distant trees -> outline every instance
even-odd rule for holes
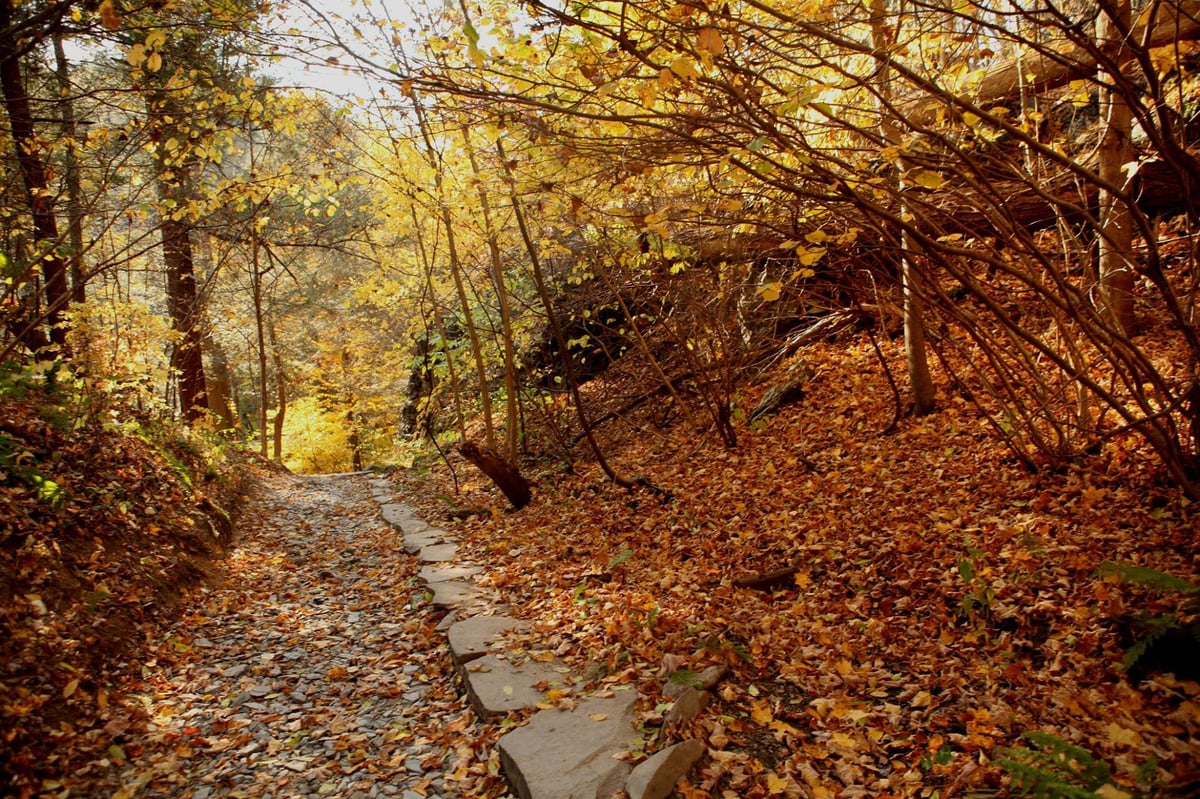
[[[166,11],[123,11],[107,0],[96,7],[5,4],[0,65],[8,127],[6,268],[3,313],[8,354],[71,345],[63,320],[73,289],[92,279],[87,303],[140,304],[171,317],[178,406],[188,419],[206,418],[205,350],[219,350],[242,425],[283,427],[286,398],[317,396],[363,446],[396,426],[400,384],[416,356],[429,379],[414,409],[424,421],[451,407],[459,437],[472,433],[512,464],[535,428],[564,453],[598,416],[573,367],[636,351],[686,423],[736,446],[739,390],[753,369],[795,349],[800,329],[847,307],[887,333],[904,333],[911,411],[936,410],[938,394],[968,397],[1029,466],[1077,457],[1133,432],[1154,450],[1176,483],[1200,497],[1200,338],[1196,324],[1196,190],[1200,176],[1194,109],[1200,86],[1191,45],[1200,33],[1195,0],[1040,3],[734,2],[540,3],[517,9],[438,8],[405,30],[363,8],[349,37],[326,15],[327,41],[352,48],[340,56],[383,81],[352,113],[256,82],[242,44],[270,40],[255,24],[258,7],[189,2]],[[115,49],[72,68],[61,45],[73,38]],[[166,294],[146,281],[151,253],[165,263]],[[474,410],[483,429],[467,430]]]

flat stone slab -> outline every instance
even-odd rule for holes
[[[593,799],[610,796],[621,788],[631,768],[627,762],[614,760],[612,755],[628,750],[638,737],[633,727],[636,692],[626,691],[607,698],[586,698],[569,711],[555,709],[543,710],[533,716],[528,724],[504,734],[498,741],[502,767],[516,794],[522,799]]]
[[[419,554],[423,548],[434,545],[443,543],[447,543],[444,536],[440,534],[435,535],[431,533],[406,533],[403,537],[403,547],[407,553],[415,555]]]
[[[400,527],[404,531],[423,529],[429,526],[418,516],[415,508],[405,503],[388,502],[381,504],[380,508],[383,518],[389,523]]]
[[[459,606],[479,596],[479,590],[474,584],[459,580],[446,581],[429,583],[426,587],[433,593],[432,603],[436,608],[450,608]]]
[[[559,669],[558,664],[527,661],[520,664],[514,664],[494,654],[487,654],[468,663],[460,669],[469,699],[477,714],[484,719],[506,714],[511,711],[532,707],[544,701],[543,689],[562,684],[565,676]]]
[[[460,666],[481,657],[489,652],[496,641],[502,639],[505,632],[527,628],[528,623],[505,616],[475,616],[455,623],[448,630],[449,645],[454,662]]]
[[[453,543],[440,543],[425,546],[421,548],[418,554],[418,558],[425,563],[438,563],[452,561],[456,559],[457,555],[457,545]]]
[[[424,566],[420,569],[418,577],[428,583],[468,578],[481,573],[483,568],[476,565],[460,563],[455,564],[445,563],[432,563]]]

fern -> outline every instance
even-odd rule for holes
[[[1047,799],[1095,799],[1097,790],[1111,782],[1111,772],[1107,763],[1094,757],[1088,750],[1074,745],[1056,736],[1042,732],[1028,732],[1023,736],[1032,746],[1002,750],[996,763],[1012,776],[1012,789],[1021,795]]]
[[[1135,614],[1133,619],[1140,637],[1125,650],[1121,670],[1128,673],[1134,670],[1141,659],[1156,643],[1173,630],[1180,629],[1182,625],[1178,617],[1173,614],[1167,614],[1154,616],[1144,613]]]
[[[1121,670],[1132,675],[1150,652],[1161,642],[1165,647],[1178,648],[1178,641],[1190,639],[1196,644],[1200,644],[1200,585],[1151,568],[1105,561],[1098,570],[1099,576],[1113,576],[1123,581],[1161,592],[1181,595],[1178,614],[1165,614],[1153,615],[1143,612],[1130,617],[1136,639],[1125,650]]]
[[[1101,577],[1114,576],[1124,582],[1131,583],[1164,592],[1175,592],[1183,594],[1190,594],[1194,592],[1200,595],[1200,585],[1188,581],[1154,569],[1130,564],[1120,564],[1109,561],[1104,561],[1099,568],[1098,573]]]

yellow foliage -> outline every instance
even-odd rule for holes
[[[350,444],[351,431],[347,427],[341,415],[330,413],[322,409],[315,398],[305,397],[291,403],[285,416],[283,458],[286,466],[293,471],[303,473],[324,473],[349,471],[352,463]]]

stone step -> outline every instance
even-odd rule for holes
[[[631,769],[628,762],[614,759],[615,755],[628,751],[639,736],[634,728],[635,691],[623,691],[606,698],[592,697],[581,700],[572,710],[547,709],[536,713],[528,724],[505,734],[497,741],[502,767],[514,790],[521,799],[594,799],[611,796],[621,789]]]
[[[459,669],[470,701],[480,719],[487,719],[535,706],[545,701],[545,690],[566,687],[566,675],[561,664],[532,661],[514,663],[496,654],[486,654],[465,664]]]
[[[505,616],[474,616],[455,623],[447,631],[451,653],[456,665],[460,667],[487,654],[506,632],[522,630],[528,627],[528,623]]]

